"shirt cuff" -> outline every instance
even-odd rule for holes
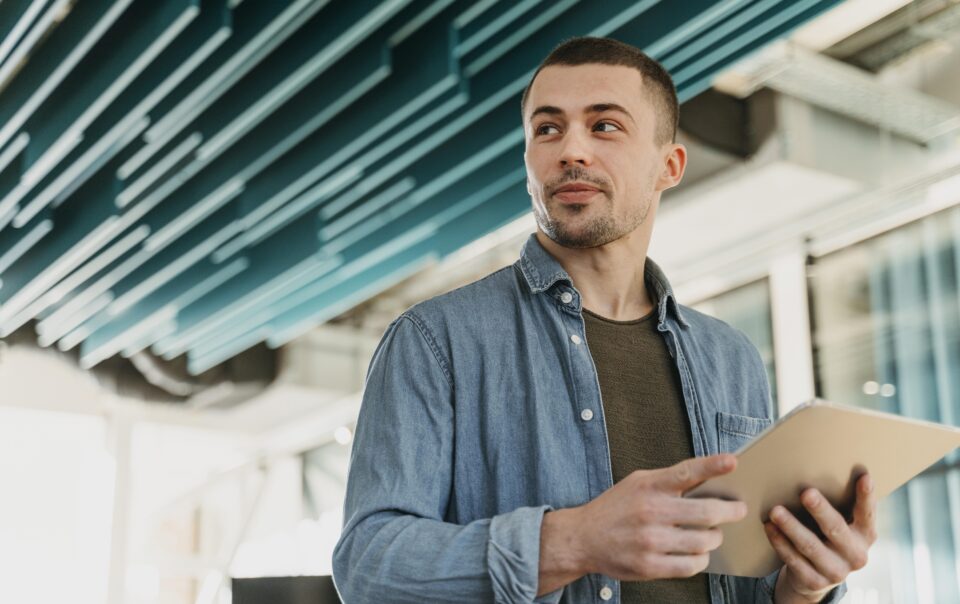
[[[536,598],[539,579],[540,535],[544,513],[553,509],[549,506],[519,508],[511,512],[495,516],[491,520],[487,553],[487,562],[496,603],[511,603],[558,602],[563,589],[546,594],[540,599]]]

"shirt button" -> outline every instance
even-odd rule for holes
[[[611,588],[607,586],[605,586],[600,589],[599,596],[602,600],[607,601],[611,599],[613,595],[613,592]]]
[[[593,417],[593,413],[591,409],[583,409],[580,415],[583,421],[590,421]]]
[[[562,303],[567,304],[571,303],[573,299],[573,295],[569,292],[563,292],[560,297]]]
[[[577,345],[581,344],[582,340],[577,334],[573,334],[572,336],[571,334],[571,341],[576,345]]]

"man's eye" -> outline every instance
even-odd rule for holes
[[[550,124],[545,124],[538,126],[535,130],[535,135],[543,135],[552,134],[556,132],[557,128]],[[555,132],[551,132],[552,129]]]
[[[594,129],[598,129],[607,127],[611,128],[609,129],[599,130],[602,132],[611,132],[621,129],[617,125],[611,122],[598,122],[594,127]]]

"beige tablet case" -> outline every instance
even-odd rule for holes
[[[783,565],[769,543],[762,525],[774,505],[783,504],[810,526],[816,526],[800,504],[799,495],[806,487],[816,487],[846,515],[852,510],[853,480],[869,469],[879,498],[886,496],[960,445],[960,428],[909,419],[891,414],[833,404],[817,399],[793,410],[736,453],[739,465],[733,473],[710,480],[689,491],[685,496],[716,497],[746,501],[749,515],[742,521],[722,526],[725,541],[712,554],[706,572],[762,578]]]

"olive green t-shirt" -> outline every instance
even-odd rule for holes
[[[691,433],[677,368],[669,353],[662,335],[657,329],[656,311],[634,321],[612,321],[584,309],[587,342],[597,370],[608,434],[614,483],[618,482],[633,471],[663,468],[693,456]],[[621,582],[622,604],[662,602],[706,603],[710,601],[707,575],[702,573],[690,578],[636,582]]]

